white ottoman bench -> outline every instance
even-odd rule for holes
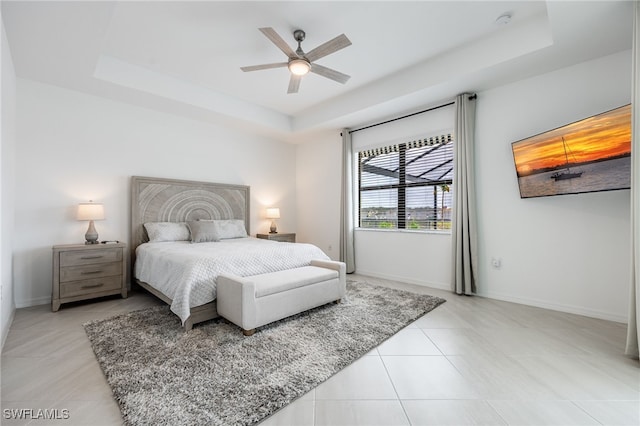
[[[217,310],[219,315],[242,328],[244,335],[251,336],[256,328],[287,317],[330,302],[339,302],[346,292],[346,265],[342,262],[323,260],[313,260],[309,266],[246,277],[231,275],[220,275],[217,279]]]

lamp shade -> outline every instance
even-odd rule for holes
[[[104,209],[103,204],[99,203],[78,203],[77,220],[105,220]]]
[[[280,212],[279,208],[267,208],[266,211],[266,218],[271,219],[279,219],[280,217]]]

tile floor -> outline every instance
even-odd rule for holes
[[[640,425],[640,364],[623,356],[627,325],[477,297],[457,296],[443,291],[366,277],[351,276],[374,283],[444,297],[447,302],[421,318],[321,385],[263,422],[262,426],[287,425],[551,425]],[[18,310],[3,349],[1,363],[2,424],[113,425],[121,424],[120,412],[90,347],[81,324],[87,321],[159,304],[157,300],[145,293],[135,293],[126,300],[117,298],[68,306],[53,314],[47,305]],[[69,419],[48,422],[44,420],[20,421],[7,418],[9,409],[58,409],[61,417],[68,410]]]

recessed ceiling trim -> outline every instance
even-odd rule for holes
[[[139,91],[148,93],[201,108],[236,119],[252,122],[282,132],[291,132],[292,128],[290,116],[223,94],[201,86],[138,66],[107,55],[100,55],[97,62],[93,76],[98,79]]]
[[[399,100],[414,93],[439,86],[446,83],[532,53],[553,45],[553,39],[550,25],[546,14],[533,17],[517,26],[506,26],[501,30],[403,70],[389,77],[378,80],[354,90],[340,97],[301,112],[293,120],[293,131],[299,131],[315,128],[333,120],[353,114],[359,111],[368,110],[377,105],[382,105],[394,100]]]

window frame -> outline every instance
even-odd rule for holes
[[[450,201],[453,202],[453,190],[454,186],[453,175],[448,179],[442,178],[453,171],[453,148],[450,155],[445,156],[446,161],[422,173],[424,174],[450,163],[452,167],[437,179],[433,179],[428,182],[407,182],[407,176],[406,171],[409,164],[449,144],[455,143],[451,132],[439,136],[435,136],[421,140],[384,145],[376,149],[359,149],[354,156],[357,163],[357,191],[358,199],[356,229],[378,231],[389,231],[429,233],[436,232],[451,233],[451,226],[445,227],[444,213],[442,218],[438,219],[437,210],[433,220],[434,228],[428,227],[418,229],[408,228],[407,201],[406,195],[407,189],[418,187],[433,187],[437,192],[437,187],[447,186],[446,192],[450,192]],[[390,228],[362,227],[362,193],[376,190],[397,190],[396,201],[397,218],[395,227]],[[391,183],[362,187],[363,159],[365,152],[369,154],[375,151],[383,153],[398,152],[397,183]],[[406,156],[408,150],[426,146],[436,146],[432,149],[412,159],[408,163]],[[395,174],[395,169],[389,171]],[[442,227],[437,226],[442,221]],[[452,217],[449,221],[451,224]]]

